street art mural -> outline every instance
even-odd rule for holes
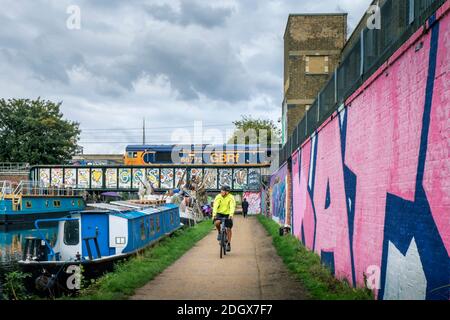
[[[247,169],[234,169],[233,172],[233,177],[234,189],[245,189],[247,185]]]
[[[190,171],[190,178],[191,180],[195,177],[201,180],[203,176],[203,172],[202,169],[196,168],[191,168]]]
[[[118,179],[117,173],[117,169],[115,168],[107,168],[105,172],[105,178],[106,188],[113,189],[117,188],[117,177]]]
[[[285,224],[286,212],[286,203],[287,199],[286,194],[287,165],[284,165],[272,176],[270,181],[271,197],[271,214],[273,219],[281,224]]]
[[[159,169],[157,168],[147,169],[147,177],[148,181],[152,184],[153,188],[159,188],[159,179],[160,181]]]
[[[40,184],[44,187],[49,187],[50,185],[50,169],[42,169],[42,167],[39,171],[39,178]]]
[[[163,168],[165,169],[161,169],[161,173],[160,177],[161,187],[163,189],[172,189],[174,185],[174,170],[171,168]]]
[[[261,193],[259,192],[244,192],[243,194],[243,198],[245,198],[249,204],[248,213],[249,214],[260,214],[261,212]]]
[[[125,168],[120,168],[119,171],[119,188],[131,188],[131,180],[132,174],[131,169]]]
[[[70,187],[75,187],[76,185],[76,169],[64,169],[64,182],[65,186]]]
[[[143,180],[145,176],[145,169],[133,169],[133,174],[132,172],[133,180],[133,185],[132,187],[136,189],[140,187],[139,186]]]
[[[345,109],[335,115],[292,156],[292,184],[293,212],[292,221],[293,233],[311,250],[316,252],[337,278],[346,279],[354,286],[366,286],[373,289],[378,299],[450,299],[450,190],[448,182],[450,175],[450,135],[448,130],[450,115],[450,19],[449,14],[434,17],[429,21],[430,29],[400,49],[390,63],[346,101]],[[284,216],[283,188],[286,167],[282,167],[271,179],[272,214],[277,218]]]
[[[261,182],[261,170],[258,168],[252,168],[248,170],[248,180],[247,189],[250,190],[260,190]]]
[[[91,188],[101,188],[103,185],[103,170],[101,169],[92,169],[91,172]]]
[[[187,174],[186,169],[175,168],[175,186],[176,188],[180,188],[186,184],[187,176],[186,176]]]
[[[77,173],[78,175],[78,183],[77,187],[80,188],[89,188],[90,176],[90,169],[80,168]]]
[[[227,186],[231,187],[232,185],[232,169],[219,169],[219,188],[221,188],[223,186]]]
[[[215,169],[207,168],[206,170],[205,168],[205,173],[204,182],[206,189],[217,189],[217,181],[218,183],[217,177],[218,173],[217,169]]]
[[[51,169],[51,185],[55,187],[62,187],[63,185],[63,169],[59,168],[53,168],[55,169]]]

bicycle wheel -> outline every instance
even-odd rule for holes
[[[221,238],[222,236],[220,243],[220,258],[222,259],[224,254],[226,254],[226,251],[224,249],[224,242],[225,242],[223,233],[221,233]]]
[[[226,252],[227,242],[228,242],[227,239],[227,233],[225,230],[222,235],[223,242],[222,245],[223,250],[223,254],[226,255],[226,254],[227,250]]]

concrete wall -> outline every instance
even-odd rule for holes
[[[348,280],[354,286],[368,286],[373,289],[378,299],[450,299],[450,130],[450,3],[447,2],[428,23],[426,27],[415,34],[360,88],[347,101],[343,111],[335,114],[307,141],[292,156],[292,194],[293,200],[292,231],[309,248],[321,256],[339,278]],[[277,217],[285,215],[280,200],[272,200],[272,216]],[[283,167],[272,179],[284,174]],[[277,198],[277,191],[273,188],[271,196]]]

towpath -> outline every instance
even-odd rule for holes
[[[307,293],[301,285],[289,272],[273,246],[272,239],[254,216],[245,219],[241,216],[235,216],[232,244],[232,252],[223,259],[219,259],[219,246],[216,238],[218,233],[212,232],[200,241],[189,251],[157,277],[142,288],[138,289],[131,299],[138,300],[227,300],[299,300],[307,298]]]

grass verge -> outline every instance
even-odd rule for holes
[[[191,248],[200,240],[204,238],[212,229],[211,221],[204,221],[193,227],[179,230],[170,237],[164,239],[153,247],[149,248],[139,255],[128,260],[117,264],[114,271],[105,275],[97,280],[87,288],[82,290],[79,295],[74,299],[89,300],[123,300],[133,295],[136,289],[140,288],[150,281],[178,259]]]
[[[372,292],[368,289],[362,288],[354,288],[349,285],[348,282],[336,279],[332,274],[329,269],[322,265],[319,256],[312,252],[307,250],[306,248],[298,239],[291,235],[279,236],[279,225],[274,221],[264,216],[259,215],[258,220],[272,237],[275,248],[285,264],[292,273],[297,277],[314,300],[374,300]]]

